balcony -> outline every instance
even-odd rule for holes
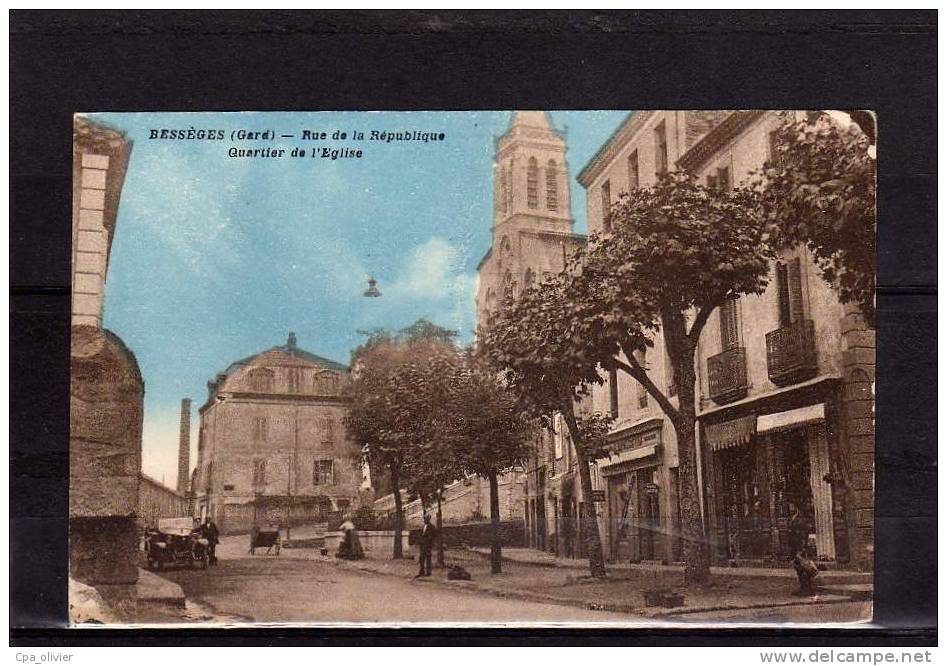
[[[748,389],[745,347],[735,347],[707,359],[710,397],[713,401],[720,405],[735,401],[746,396]]]
[[[816,375],[818,370],[813,320],[801,319],[785,327],[774,330],[766,335],[768,374],[771,381],[778,386],[784,386],[810,379]]]

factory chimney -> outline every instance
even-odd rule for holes
[[[191,400],[185,397],[181,402],[178,464],[177,491],[182,494],[186,495],[189,490],[190,468],[190,416]]]

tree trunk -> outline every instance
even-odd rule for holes
[[[392,489],[394,494],[395,510],[396,515],[395,520],[395,530],[393,546],[393,559],[401,559],[403,556],[402,547],[403,513],[402,500],[400,490],[400,481],[397,464],[390,465],[390,474]]]
[[[574,414],[570,411],[564,414],[575,447],[584,507],[584,516],[580,516],[579,521],[585,520],[585,527],[583,531],[584,541],[588,555],[591,576],[597,578],[606,578],[606,573],[602,543],[595,508],[589,462],[584,452],[583,443]]]
[[[490,491],[491,544],[491,574],[501,573],[501,558],[500,517],[497,472],[493,469],[488,475]]]
[[[696,425],[695,398],[694,346],[687,339],[681,343],[681,363],[675,363],[676,379],[679,401],[679,418],[673,421],[678,440],[681,518],[682,535],[684,542],[685,576],[684,585],[702,585],[708,583],[710,576],[709,549],[701,514],[697,469],[697,456],[695,438]]]
[[[437,553],[436,564],[438,568],[444,568],[445,564],[442,524],[442,514],[441,491],[440,489],[436,492],[437,505],[436,522],[437,544]]]

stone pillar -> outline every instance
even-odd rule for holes
[[[97,589],[105,600],[125,619],[134,619],[136,604],[135,586],[138,578],[138,538],[137,515],[139,492],[144,385],[135,357],[113,333],[94,326],[72,326],[70,404],[70,497],[69,515],[70,537],[70,577]]]
[[[189,493],[190,461],[190,415],[191,401],[188,397],[181,400],[178,464],[177,491],[185,496]]]
[[[860,569],[873,569],[874,553],[874,390],[875,368],[875,331],[866,325],[856,306],[847,305],[841,323],[842,348],[841,365],[843,380],[840,404],[841,434],[835,474],[842,486],[846,510],[850,554],[853,565]]]

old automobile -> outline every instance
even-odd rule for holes
[[[194,567],[206,568],[208,564],[208,541],[200,535],[192,517],[158,519],[157,529],[150,529],[145,536],[145,551],[148,569],[161,569],[165,567],[183,565]]]

